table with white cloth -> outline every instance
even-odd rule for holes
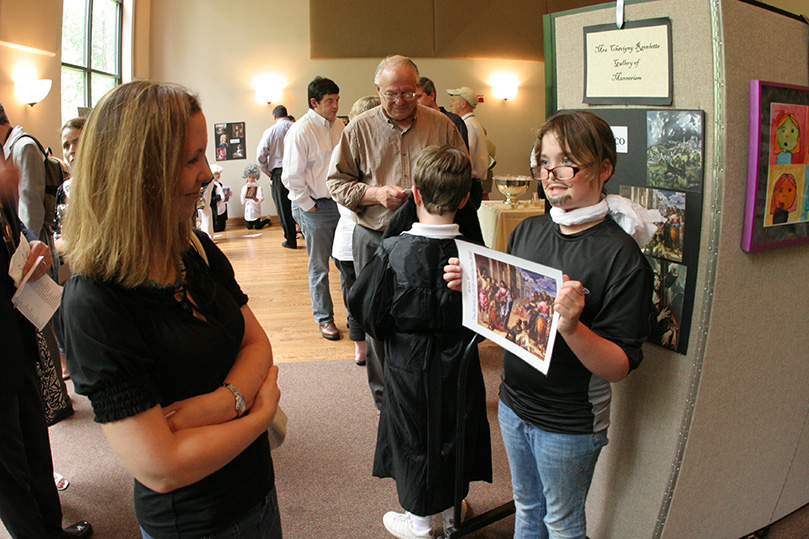
[[[522,202],[516,209],[501,201],[488,200],[481,203],[478,213],[483,238],[486,246],[505,253],[510,234],[519,223],[526,218],[544,213],[544,200],[537,203]]]

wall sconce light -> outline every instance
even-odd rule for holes
[[[38,80],[26,80],[20,81],[15,83],[17,96],[20,101],[27,104],[32,107],[46,98],[52,87],[52,79],[40,79]]]
[[[493,75],[489,81],[492,88],[492,92],[495,97],[505,100],[512,99],[516,96],[519,86],[519,82],[516,76],[508,73],[500,73],[502,74]]]
[[[277,75],[266,75],[256,79],[251,87],[255,90],[255,100],[259,103],[265,103],[269,105],[274,102],[279,102],[282,98],[284,89],[287,82]]]
[[[282,90],[278,88],[273,87],[257,88],[256,91],[256,101],[260,103],[266,103],[269,105],[280,100],[282,95]]]

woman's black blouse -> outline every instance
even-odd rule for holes
[[[208,264],[192,247],[181,256],[187,272],[184,285],[187,295],[183,301],[176,301],[174,288],[125,287],[74,275],[64,288],[61,312],[68,363],[76,391],[90,398],[97,423],[105,423],[132,417],[157,405],[166,406],[176,401],[213,391],[221,386],[239,351],[245,328],[241,308],[248,300],[235,279],[233,269],[226,257],[205,234],[197,233],[207,254]],[[135,480],[135,507],[139,523],[151,535],[162,538],[198,537],[225,527],[262,500],[273,486],[274,480],[267,435],[263,434],[228,465],[198,482],[165,494],[158,494]],[[188,299],[192,296],[196,308]]]

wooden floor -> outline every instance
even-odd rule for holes
[[[275,363],[317,360],[354,358],[354,344],[348,338],[345,309],[340,288],[339,270],[331,263],[329,277],[336,324],[343,334],[342,340],[330,341],[321,337],[317,324],[313,318],[309,293],[307,271],[308,258],[304,242],[298,239],[298,250],[293,250],[282,247],[283,231],[277,221],[261,230],[249,230],[235,220],[229,220],[225,232],[215,234],[214,241],[227,256],[233,265],[237,280],[249,298],[249,305],[271,339]]]

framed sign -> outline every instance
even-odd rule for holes
[[[671,21],[667,17],[638,21],[627,21],[622,29],[617,29],[615,24],[609,24],[584,27],[585,74],[584,83],[584,102],[592,104],[618,104],[671,105],[673,89],[672,70]]]
[[[747,252],[809,241],[809,87],[750,80],[750,96],[748,173],[744,221],[741,246]]]

